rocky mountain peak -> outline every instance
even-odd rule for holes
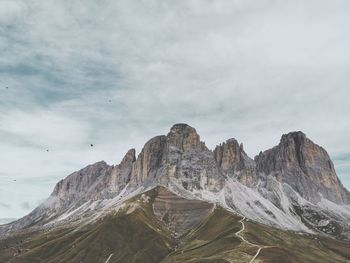
[[[161,136],[157,136],[151,139],[145,144],[134,165],[132,171],[131,177],[132,181],[138,183],[143,182],[147,179],[151,180],[155,178],[159,167],[160,167],[163,157],[165,153],[166,145],[166,136],[162,135]]]
[[[283,134],[280,141],[291,140],[291,139],[296,140],[302,141],[306,139],[307,138],[305,134],[301,131],[293,131],[286,134]]]
[[[60,209],[75,202],[79,202],[81,198],[89,198],[99,193],[99,189],[96,188],[92,189],[92,186],[96,186],[98,182],[108,175],[109,175],[112,169],[113,168],[106,163],[107,162],[102,161],[89,165],[82,169],[71,174],[62,180],[57,183],[51,196],[52,200],[56,200],[52,204],[55,208]]]
[[[318,202],[323,197],[328,199],[337,203],[349,203],[349,194],[343,186],[337,176],[332,162],[328,154],[324,149],[307,138],[305,134],[299,131],[286,134],[282,136],[279,144],[271,149],[260,153],[259,155],[255,157],[257,173],[261,175],[267,176],[271,175],[281,182],[287,183],[302,196],[308,200],[314,202]]]
[[[287,134],[282,135],[280,142],[281,147],[287,150],[287,154],[289,154],[290,155],[285,157],[290,157],[290,161],[294,161],[298,163],[301,169],[305,170],[306,169],[305,162],[305,158],[304,160],[305,155],[304,153],[308,151],[307,147],[311,148],[315,148],[316,145],[308,139],[304,133],[300,131],[296,131],[298,132],[291,132]],[[324,150],[320,147],[316,151],[320,150]]]
[[[166,186],[171,180],[175,180],[187,189],[200,189],[205,188],[219,190],[223,183],[224,179],[222,175],[219,171],[214,158],[212,152],[207,149],[194,128],[186,124],[175,124],[166,136],[162,135],[153,138],[146,143],[133,166],[131,177],[131,183],[135,185],[143,184],[148,185],[159,183]]]
[[[248,186],[252,186],[254,182],[255,174],[255,166],[254,162],[245,152],[243,148],[243,143],[239,144],[237,140],[232,138],[217,146],[215,148],[213,152],[215,160],[223,172],[237,178],[240,181],[244,184]]]
[[[309,140],[303,132],[297,131],[282,135],[281,139],[279,144],[271,149],[259,153],[259,155],[254,159],[257,163],[258,170],[263,171],[266,175],[274,171],[280,171],[285,170],[286,166],[290,167],[295,164],[295,168],[299,168],[305,171],[306,169],[305,165],[304,152],[307,151],[306,147],[312,147],[317,146]],[[266,159],[270,157],[275,157],[272,159]]]
[[[200,141],[200,137],[197,132],[194,128],[186,124],[180,123],[181,124],[176,124],[172,126],[169,133],[167,134],[168,144],[170,146],[174,146],[178,148],[183,151],[187,151],[191,149],[204,149],[206,148],[204,143]]]
[[[232,169],[235,170],[240,170],[244,167],[244,163],[243,154],[245,155],[244,151],[243,150],[243,144],[242,147],[241,147],[236,139],[232,138],[230,140],[229,138],[226,142],[219,144],[221,145],[216,146],[213,153],[216,160],[220,167],[225,171]]]
[[[135,162],[136,160],[136,152],[134,148],[130,149],[129,149],[123,158],[120,164],[121,165]]]

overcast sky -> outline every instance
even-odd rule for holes
[[[135,147],[138,153],[150,137],[167,133],[173,123],[185,122],[195,127],[210,149],[232,136],[242,142],[251,157],[279,142],[281,134],[300,129],[315,142],[325,147],[335,162],[338,173],[345,185],[350,189],[350,15],[350,1],[298,0],[220,0],[216,1],[130,0],[0,0],[0,224],[6,218],[18,218],[29,212],[51,193],[56,182],[74,171],[99,160],[104,160],[111,164],[117,164],[129,148]]]

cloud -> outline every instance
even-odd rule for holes
[[[0,117],[0,131],[22,141],[34,146],[39,146],[45,148],[50,148],[50,146],[56,146],[56,148],[62,145],[69,145],[69,146],[82,144],[86,141],[86,137],[89,129],[88,124],[70,117],[61,115],[54,112],[39,110],[29,111],[24,112],[22,111],[12,111],[7,114]]]
[[[4,203],[0,203],[0,206],[4,208],[9,209],[11,208],[11,205],[9,204]]]
[[[20,204],[20,207],[25,210],[30,210],[31,208],[30,204],[28,202],[24,202]]]
[[[349,17],[350,3],[344,0],[337,1],[331,4],[327,1],[275,1],[271,0],[253,1],[194,1],[119,1],[103,0],[67,1],[41,0],[35,1],[14,0],[0,2],[0,131],[1,139],[0,169],[0,200],[11,200],[13,207],[20,207],[25,197],[21,194],[17,197],[7,189],[16,185],[20,189],[36,189],[38,193],[30,192],[31,204],[48,196],[56,180],[90,163],[103,159],[116,164],[130,147],[136,147],[139,152],[144,142],[154,135],[165,134],[173,123],[186,122],[195,127],[210,148],[233,136],[244,143],[246,151],[252,156],[278,143],[281,134],[294,130],[302,130],[313,140],[327,149],[333,156],[349,151],[350,145],[349,135],[350,123],[346,121],[350,113],[349,95],[350,39]],[[18,211],[0,211],[16,218],[28,211],[18,208]],[[346,178],[346,170],[341,170],[342,178]],[[90,143],[96,145],[91,150]]]
[[[7,25],[9,26],[16,22],[25,11],[25,4],[23,1],[9,0],[2,0],[0,4],[1,8],[0,9],[0,24],[3,25]]]

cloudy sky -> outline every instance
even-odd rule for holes
[[[7,218],[17,218],[26,214],[50,194],[56,182],[70,173],[89,164],[103,159],[112,165],[118,163],[129,148],[135,147],[139,153],[146,140],[155,135],[167,133],[171,125],[178,122],[185,122],[195,127],[210,148],[232,136],[244,143],[246,151],[251,156],[278,143],[281,134],[295,130],[302,130],[314,141],[327,149],[335,162],[338,173],[345,185],[350,189],[350,26],[350,0],[298,0],[206,0],[196,1],[124,0],[0,0],[0,223]]]

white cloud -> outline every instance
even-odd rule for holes
[[[64,177],[68,173],[89,163],[103,159],[115,164],[127,149],[134,146],[139,150],[149,137],[167,132],[174,122],[187,122],[195,127],[211,148],[230,137],[235,137],[244,143],[247,151],[251,156],[277,143],[281,134],[293,130],[303,130],[312,139],[334,154],[348,152],[350,147],[348,117],[350,113],[349,94],[350,44],[350,1],[341,0],[330,3],[322,0],[298,1],[251,0],[219,1],[113,1],[109,0],[61,1],[48,0],[24,1],[0,1],[0,86],[9,86],[9,90],[0,93],[0,130],[4,140],[0,141],[0,146],[7,154],[0,153],[1,172],[10,178],[51,178]],[[34,198],[41,199],[47,195],[47,190]],[[15,201],[17,208],[24,199]],[[45,148],[51,148],[48,155]],[[95,147],[89,148],[91,142]]]
[[[10,134],[18,139],[22,139],[32,145],[40,147],[43,149],[47,148],[48,149],[52,147],[58,148],[62,147],[67,148],[67,147],[72,148],[80,146],[86,143],[89,132],[89,125],[79,120],[66,116],[60,115],[54,112],[41,110],[36,110],[27,112],[19,111],[14,111],[10,112],[5,115],[0,116],[0,131]]]
[[[26,11],[25,8],[26,7],[25,2],[16,0],[1,0],[0,3],[0,24],[7,25],[11,25],[11,24],[16,22],[20,17]]]

